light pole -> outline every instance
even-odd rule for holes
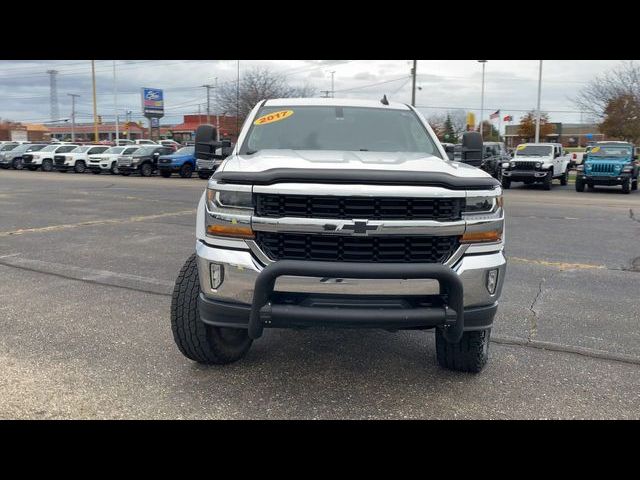
[[[337,72],[333,71],[332,71],[330,72],[331,76],[331,98],[334,98],[334,74]]]
[[[541,93],[541,88],[542,68],[542,64],[544,62],[540,59],[539,64],[538,92],[537,103],[536,121],[535,138],[535,143],[539,143],[540,123],[541,111],[540,113]]]
[[[80,95],[76,94],[66,94],[72,97],[72,110],[71,114],[72,124],[72,128],[71,132],[72,138],[71,137],[72,142],[75,141],[75,99],[76,97],[80,97]]]
[[[411,104],[414,108],[415,106],[416,87],[417,65],[417,60],[413,60],[413,66],[411,70],[412,80],[412,95]]]
[[[485,66],[488,60],[478,60],[478,62],[482,64],[482,77],[481,98],[480,121],[480,126],[479,131],[482,137],[483,133],[483,126],[484,106],[484,102],[485,80]]]
[[[114,97],[115,119],[115,126],[116,140],[115,145],[118,146],[119,144],[119,129],[118,110],[117,91],[116,68],[116,62],[114,59],[113,64],[113,81]]]
[[[97,110],[96,91],[95,68],[95,60],[91,60],[92,69],[92,73],[93,95],[93,106],[94,128],[94,141],[97,143],[99,140],[98,128],[97,117]]]

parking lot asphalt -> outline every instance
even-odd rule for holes
[[[173,344],[169,320],[170,293],[178,270],[194,249],[195,208],[206,182],[198,179],[125,177],[0,170],[0,418],[601,418],[640,418],[640,191],[625,196],[612,187],[577,194],[571,185],[547,190],[516,185],[505,193],[508,270],[502,300],[493,330],[489,364],[476,376],[442,370],[435,363],[435,344],[432,332],[388,332],[372,330],[267,330],[241,362],[223,367],[202,367],[184,358]]]

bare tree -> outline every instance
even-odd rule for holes
[[[451,121],[452,127],[454,132],[459,139],[462,135],[464,131],[465,132],[467,127],[467,123],[466,112],[461,109],[455,109],[447,112]]]
[[[215,91],[215,97],[218,109],[231,115],[238,115],[241,120],[245,118],[254,106],[260,101],[265,99],[276,98],[309,97],[315,95],[315,89],[309,85],[295,86],[288,84],[284,76],[275,73],[266,68],[257,67],[241,75],[240,83],[239,96],[237,90],[237,81],[226,82],[218,86]]]
[[[582,111],[586,113],[598,121],[603,120],[606,114],[606,110],[610,105],[611,102],[622,97],[640,99],[640,66],[632,61],[621,63],[618,67],[609,72],[596,77],[585,86],[580,91],[576,97],[572,99],[573,103]]]

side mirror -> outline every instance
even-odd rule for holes
[[[196,131],[195,142],[195,155],[196,159],[208,160],[224,158],[220,155],[215,154],[216,149],[223,147],[225,142],[230,143],[229,141],[225,141],[221,142],[217,141],[218,135],[216,128],[211,125],[205,124],[199,126]]]
[[[464,132],[462,140],[462,162],[473,160],[482,161],[483,153],[483,140],[481,134],[478,132]]]

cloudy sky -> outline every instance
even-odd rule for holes
[[[116,60],[119,115],[124,116],[125,110],[132,110],[134,119],[141,119],[140,87],[144,86],[164,89],[166,114],[162,124],[180,123],[183,114],[198,113],[198,104],[205,113],[206,92],[202,85],[207,83],[236,81],[237,61],[173,60]],[[36,122],[50,121],[49,80],[46,70],[56,69],[60,118],[69,118],[71,111],[71,93],[80,95],[76,102],[77,122],[92,122],[91,62],[87,60],[0,61],[0,118],[17,121]],[[408,103],[411,99],[410,60],[287,60],[265,61],[240,60],[240,73],[256,66],[266,67],[284,75],[291,84],[314,86],[318,92],[331,89],[331,72],[335,72],[335,96],[378,99],[385,93],[390,100]],[[474,111],[479,115],[481,91],[481,65],[474,60],[419,60],[416,103],[427,116],[457,108]],[[528,110],[536,108],[538,60],[489,61],[486,65],[485,88],[485,117],[500,108],[502,116],[512,114],[516,120]],[[548,112],[552,121],[581,122],[581,115],[570,100],[581,87],[595,76],[615,68],[621,61],[547,60],[543,65],[542,109]],[[98,112],[106,122],[114,119],[113,60],[97,60],[96,75]]]

